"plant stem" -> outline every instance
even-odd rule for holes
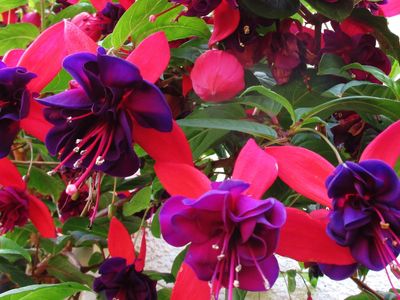
[[[376,297],[376,298],[380,300],[384,300],[384,297],[383,297],[367,285],[363,282],[357,278],[353,276],[352,275],[351,280],[356,283],[359,289],[366,292],[371,294]]]
[[[25,165],[42,165],[55,166],[59,164],[59,162],[40,161],[27,161],[15,160],[11,160],[14,164]]]

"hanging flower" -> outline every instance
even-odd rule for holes
[[[279,273],[279,266],[273,254],[277,246],[280,228],[284,224],[286,217],[285,208],[278,200],[271,198],[264,200],[258,200],[262,195],[272,184],[277,176],[277,167],[273,158],[263,152],[251,139],[240,153],[235,165],[232,180],[211,183],[206,176],[191,166],[180,164],[156,163],[155,170],[160,180],[168,192],[173,195],[163,206],[160,212],[160,219],[161,231],[165,240],[173,246],[183,246],[190,243],[185,261],[201,281],[211,281],[213,295],[218,298],[219,291],[222,286],[229,288],[228,299],[232,299],[233,288],[238,287],[244,290],[257,291],[268,290],[274,283]],[[176,284],[175,289],[187,288]]]
[[[359,163],[347,162],[339,165],[336,169],[322,157],[312,151],[292,146],[270,147],[265,150],[277,160],[279,167],[279,176],[285,183],[297,192],[327,207],[329,210],[317,210],[308,215],[293,209],[288,214],[288,221],[287,230],[283,229],[281,249],[285,255],[304,261],[317,262],[322,264],[321,270],[335,279],[342,279],[351,275],[359,263],[373,270],[382,270],[389,265],[393,270],[398,270],[400,266],[396,258],[400,251],[399,243],[400,225],[398,220],[400,212],[400,185],[399,180],[393,168],[400,154],[400,121],[390,126],[373,140],[364,151],[361,156]],[[315,225],[320,228],[325,227],[325,234],[314,236],[314,243],[304,250],[301,256],[293,252],[289,245],[297,241],[290,238],[289,234],[296,231],[300,237],[307,234],[300,231],[316,231],[310,228]],[[331,258],[315,255],[319,251],[314,246],[326,243],[328,237],[342,247],[334,249],[328,245],[324,245],[323,251],[330,254]],[[291,227],[297,225],[303,223],[302,229]],[[353,262],[346,257],[350,251]],[[341,265],[336,267],[331,265]]]
[[[85,36],[75,26],[68,22],[61,22],[47,29],[29,46],[27,50],[12,50],[7,53],[0,64],[0,91],[1,95],[0,106],[0,158],[8,155],[11,146],[21,127],[28,133],[43,141],[45,134],[49,128],[49,124],[43,119],[41,107],[30,99],[32,95],[38,93],[54,78],[61,68],[61,61],[68,53],[72,53],[79,49],[83,50],[87,49],[85,43]],[[73,38],[73,44],[66,45],[66,43],[70,43]],[[50,62],[45,65],[42,62],[44,61]]]
[[[108,300],[118,299],[123,300],[135,299],[136,300],[153,300],[157,299],[157,294],[156,287],[157,281],[152,280],[142,272],[143,270],[146,249],[145,236],[143,233],[140,252],[138,257],[136,257],[134,246],[130,236],[123,224],[114,217],[111,221],[108,238],[108,244],[111,257],[105,260],[102,264],[99,269],[100,276],[95,279],[93,286],[94,291],[98,293],[104,292]]]
[[[13,230],[15,226],[24,226],[28,221],[29,218],[44,238],[52,238],[56,237],[54,223],[49,211],[45,204],[34,196],[28,193],[25,182],[22,180],[21,176],[15,166],[7,159],[5,158],[0,159],[0,235]]]

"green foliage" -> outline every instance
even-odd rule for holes
[[[18,23],[14,24],[10,24],[4,27],[0,27],[0,55],[4,55],[8,51],[12,49],[19,48],[23,49],[39,35],[39,31],[37,27],[29,23]]]

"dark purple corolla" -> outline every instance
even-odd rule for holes
[[[99,268],[99,272],[101,276],[96,278],[93,285],[94,291],[98,293],[103,292],[108,300],[157,300],[157,295],[156,286],[157,282],[151,279],[146,275],[141,272],[137,272],[133,264],[127,265],[125,258],[118,257],[114,257],[105,260]]]
[[[139,169],[139,161],[133,149],[132,135],[134,130],[133,123],[137,122],[141,127],[152,128],[162,132],[168,132],[172,130],[172,115],[163,94],[155,85],[143,79],[140,71],[134,64],[120,58],[107,55],[103,48],[99,48],[97,55],[89,53],[80,53],[69,56],[64,60],[63,65],[76,81],[76,88],[42,99],[37,100],[48,107],[44,111],[46,119],[54,125],[46,137],[46,145],[51,155],[58,155],[62,161],[52,172],[58,171],[61,166],[76,168],[81,168],[85,170],[75,182],[68,185],[66,192],[70,195],[75,193],[93,171],[103,172],[113,176],[125,177],[133,174]]]
[[[26,86],[32,79],[36,77],[35,73],[28,72],[24,67],[7,67],[4,63],[0,61],[0,158],[7,156],[10,151],[10,148],[20,128],[19,121],[27,116],[29,111],[29,104],[31,95]]]
[[[212,189],[197,199],[192,199],[181,196],[174,196],[167,201],[162,208],[160,214],[161,229],[164,239],[173,246],[183,246],[190,243],[185,261],[193,270],[200,280],[211,281],[213,293],[217,299],[219,291],[222,286],[229,288],[231,297],[232,287],[238,287],[244,290],[256,291],[267,290],[273,285],[279,273],[279,267],[276,259],[273,254],[277,246],[280,228],[285,223],[286,215],[284,206],[274,198],[269,198],[265,200],[257,200],[244,193],[251,185],[239,180],[228,180],[220,183],[212,183]]]
[[[396,258],[400,251],[399,237],[400,231],[400,182],[394,170],[384,162],[379,160],[365,160],[359,163],[347,162],[338,166],[326,182],[329,197],[332,198],[333,209],[330,214],[327,229],[327,234],[340,245],[349,247],[354,258],[363,265],[372,270],[381,270],[391,263],[398,265]]]
[[[28,221],[29,216],[28,203],[28,197],[24,191],[13,187],[5,187],[0,190],[0,234],[3,234],[7,232],[12,230],[16,226],[24,226]]]

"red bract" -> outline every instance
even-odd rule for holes
[[[277,165],[274,159],[262,151],[253,140],[249,140],[240,153],[236,161],[231,181],[226,181],[219,183],[213,183],[202,173],[192,166],[178,163],[156,162],[155,169],[157,175],[166,190],[172,195],[179,195],[169,199],[162,209],[160,216],[161,227],[164,237],[173,242],[178,244],[184,241],[189,231],[193,231],[194,236],[201,236],[204,232],[199,233],[195,224],[190,223],[198,216],[205,216],[202,210],[210,209],[210,218],[214,217],[218,220],[219,210],[217,209],[219,201],[206,201],[207,197],[218,197],[229,185],[233,190],[235,196],[230,205],[225,206],[238,214],[241,209],[246,208],[247,213],[240,214],[244,218],[255,215],[260,208],[259,205],[264,205],[272,201],[277,208],[267,214],[277,223],[284,222],[285,217],[283,206],[277,200],[270,198],[264,201],[257,201],[274,182],[278,172]],[[189,249],[188,258],[188,263],[192,264],[196,274],[191,271],[189,267],[185,262],[178,276],[171,299],[179,300],[190,291],[191,298],[195,300],[206,299],[210,297],[210,288],[205,281],[198,280],[196,275],[205,280],[211,270],[209,268],[215,266],[218,276],[212,278],[213,284],[212,294],[217,295],[222,284],[229,289],[229,300],[232,296],[232,284],[250,290],[264,290],[275,281],[274,272],[275,265],[273,256],[265,258],[268,262],[268,273],[263,267],[264,260],[247,262],[245,258],[239,260],[243,263],[232,272],[232,267],[224,270],[224,262],[214,264],[219,253],[214,249],[224,249],[218,246],[208,247],[209,240],[203,243],[197,241],[192,241],[192,245]],[[240,243],[235,235],[231,237],[232,243],[226,251],[219,256],[226,258],[232,266],[236,256],[241,257],[243,249],[247,249],[249,240],[245,237]],[[274,233],[263,234],[264,241],[272,255],[274,247]],[[200,258],[196,253],[204,246],[207,252],[202,263],[198,264]],[[179,214],[184,214],[190,210],[193,216],[181,219]],[[178,226],[178,220],[184,220],[187,227],[183,228]],[[247,231],[243,228],[242,234],[246,232],[246,237],[252,237],[251,229]],[[265,216],[260,211],[258,217],[253,219],[262,220]],[[250,184],[248,188],[242,191],[242,184]],[[247,199],[247,206],[242,206],[242,199]],[[211,239],[214,239],[224,234],[216,229],[219,233]],[[226,219],[233,218],[230,212]],[[193,204],[193,208],[189,208],[189,202]],[[176,203],[185,198],[181,204]],[[188,205],[187,210],[182,206]],[[236,254],[232,257],[231,251]],[[182,235],[177,234],[182,230]],[[239,205],[235,210],[235,205]],[[283,211],[282,215],[280,207]],[[232,224],[226,221],[231,226]]]
[[[219,50],[211,50],[205,52],[196,60],[191,73],[191,78],[194,91],[202,100],[219,102],[229,100],[245,88],[244,75],[244,71],[242,66],[238,60],[232,55],[226,52]]]
[[[214,28],[212,34],[208,43],[210,47],[211,46],[220,41],[224,39],[234,32],[239,24],[240,18],[240,14],[239,9],[233,7],[228,2],[224,0],[214,11]]]
[[[293,208],[287,208],[288,217],[286,225],[282,228],[282,234],[277,253],[305,262],[314,262],[343,266],[353,264],[357,261],[352,257],[356,252],[352,250],[351,256],[349,247],[339,246],[326,232],[327,224],[334,221],[329,219],[329,210],[317,210],[309,214]],[[279,177],[292,189],[310,199],[335,211],[332,200],[327,194],[327,186],[332,179],[339,171],[321,156],[309,150],[300,147],[290,146],[283,146],[279,147],[267,147],[265,151],[277,160],[279,168]],[[373,140],[363,152],[360,159],[360,168],[368,164],[384,164],[393,167],[400,155],[400,122],[398,121],[390,126]],[[349,169],[354,163],[341,164],[342,168]],[[379,168],[378,174],[383,174],[383,167]],[[374,188],[371,182],[370,189]],[[390,185],[386,181],[385,186]],[[327,177],[331,178],[329,182]]]
[[[28,193],[26,185],[15,166],[7,159],[5,158],[0,159],[0,193],[7,193],[6,198],[0,196],[0,219],[2,220],[0,225],[2,233],[12,230],[17,225],[21,226],[27,222],[25,213],[38,230],[41,235],[46,238],[52,238],[56,237],[56,232],[54,223],[49,210],[43,202],[34,196]],[[20,210],[16,211],[18,204],[21,203]],[[25,207],[28,211],[23,211]],[[2,201],[8,199],[8,202]]]

